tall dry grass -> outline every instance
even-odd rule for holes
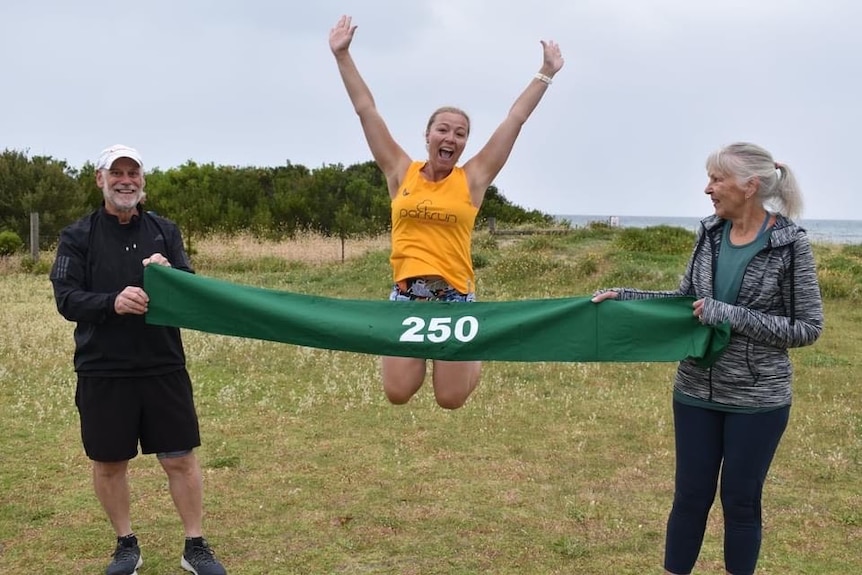
[[[208,260],[226,262],[237,259],[250,259],[270,257],[309,264],[320,264],[342,261],[342,241],[336,237],[327,237],[316,233],[304,232],[287,241],[277,242],[266,241],[247,234],[242,234],[230,237],[215,235],[196,240],[194,247],[197,255]],[[344,242],[344,259],[351,259],[362,256],[372,251],[385,250],[389,248],[389,237],[385,235],[376,237],[350,238]]]

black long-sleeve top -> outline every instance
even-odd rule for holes
[[[182,242],[180,231],[173,222],[138,207],[139,214],[126,224],[121,224],[117,218],[106,212],[104,206],[62,230],[55,260],[50,275],[58,310],[66,319],[77,323],[74,333],[75,346],[74,369],[81,374],[116,377],[160,374],[185,368],[185,357],[179,329],[146,324],[143,315],[118,315],[113,307],[116,297],[127,286],[143,287],[143,259],[157,253],[164,255],[174,268],[193,272]]]

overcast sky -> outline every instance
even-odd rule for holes
[[[187,162],[248,166],[354,164],[371,158],[328,47],[328,31],[343,12],[359,26],[351,50],[393,134],[407,152],[420,160],[425,154],[423,132],[429,114],[440,105],[460,106],[472,116],[472,134],[462,162],[478,150],[541,64],[540,38],[559,41],[566,63],[524,129],[495,185],[515,204],[553,214],[703,216],[712,212],[705,194],[704,158],[715,148],[741,139],[761,144],[796,171],[806,201],[803,219],[862,219],[862,188],[859,175],[862,129],[862,5],[859,0],[320,0],[293,2],[278,0],[149,0],[141,2],[82,0],[2,0],[0,11],[0,147],[53,156],[79,168],[113,142],[138,147],[148,167],[171,168]]]

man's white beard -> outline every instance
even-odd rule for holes
[[[115,209],[121,212],[126,212],[133,211],[136,207],[144,198],[145,194],[142,189],[136,189],[134,196],[122,195],[105,185],[102,189],[105,201]],[[126,202],[131,203],[128,206]],[[134,200],[130,200],[133,196]]]

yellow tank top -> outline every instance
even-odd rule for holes
[[[431,183],[419,172],[425,162],[412,162],[391,205],[392,250],[390,260],[393,271],[393,278],[395,282],[409,278],[435,275],[443,277],[449,284],[462,293],[475,292],[475,282],[471,252],[471,237],[478,209],[472,205],[466,174],[462,168],[457,167],[443,180]]]

